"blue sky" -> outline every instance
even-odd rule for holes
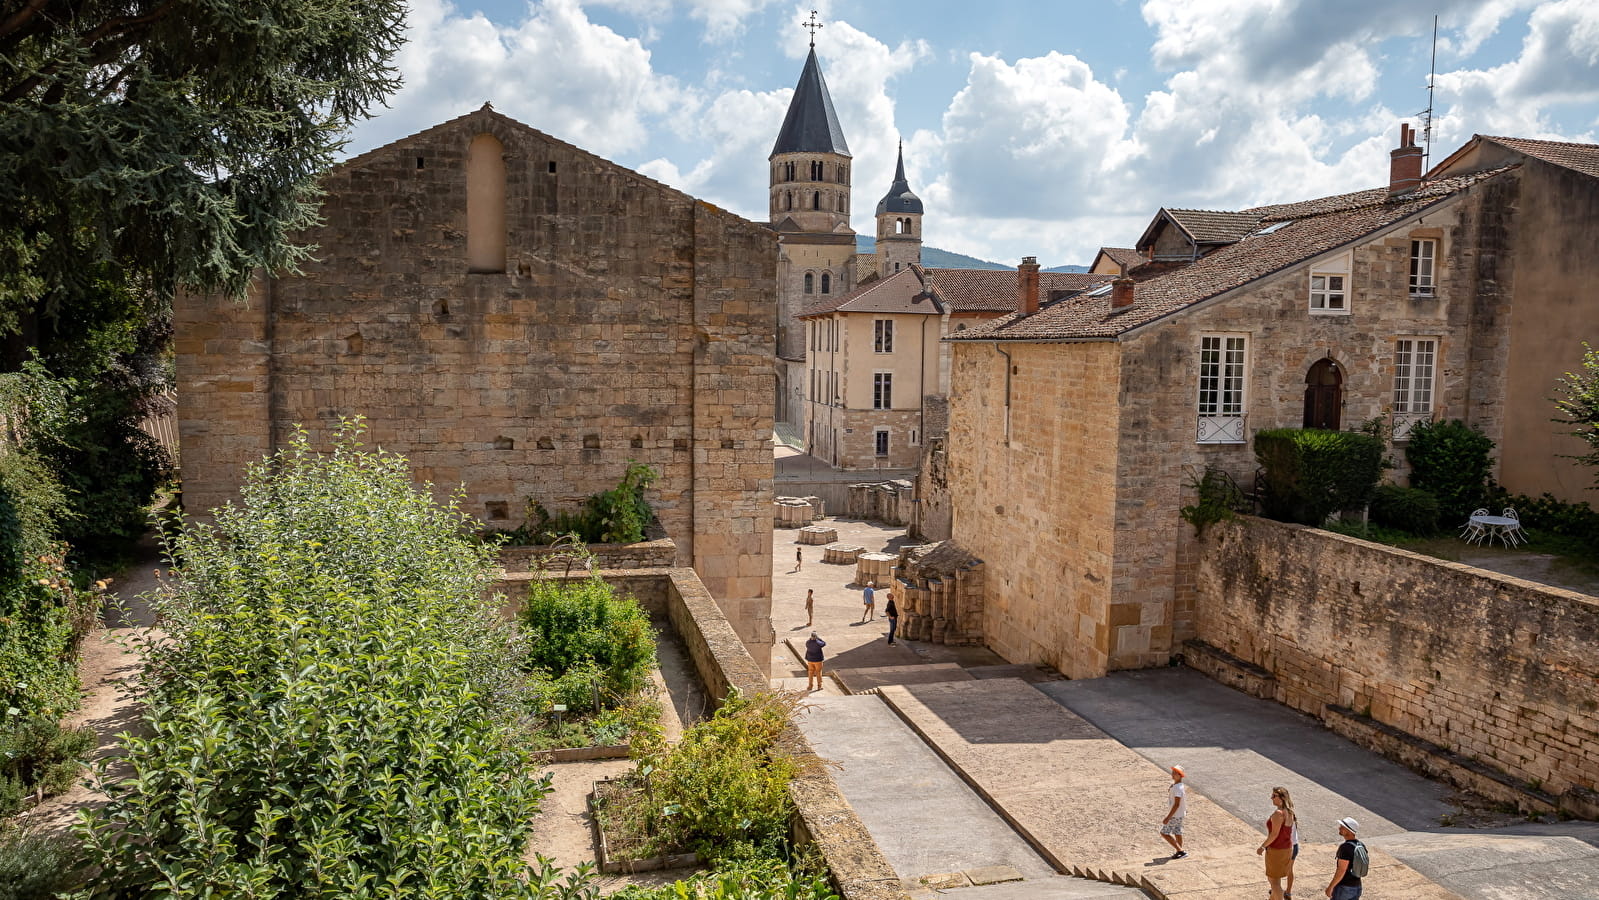
[[[360,152],[473,109],[487,99],[507,115],[753,219],[766,215],[766,160],[808,45],[801,23],[814,7],[823,23],[816,46],[853,155],[855,229],[871,234],[871,211],[891,180],[895,140],[904,137],[910,182],[926,203],[925,231],[930,244],[1011,264],[1031,254],[1047,265],[1088,262],[1097,246],[1131,244],[1158,207],[1236,208],[1355,190],[1383,183],[1400,121],[1414,122],[1425,105],[1433,14],[1440,15],[1434,160],[1479,132],[1599,143],[1599,3],[1594,0],[1164,0],[1085,2],[838,0],[545,0],[541,2],[413,0],[409,43],[397,61],[407,84],[382,113],[355,130],[350,150]]]

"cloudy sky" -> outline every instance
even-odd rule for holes
[[[903,136],[911,186],[926,201],[926,243],[1014,265],[1025,254],[1047,265],[1088,262],[1097,246],[1129,246],[1158,207],[1235,208],[1300,199],[1383,184],[1400,121],[1415,122],[1426,105],[1433,16],[1439,15],[1433,162],[1477,133],[1599,142],[1599,3],[1594,0],[1105,0],[809,0],[413,0],[409,43],[397,60],[406,84],[380,115],[357,128],[349,150],[360,152],[479,107],[485,100],[516,119],[755,220],[766,217],[766,162],[808,46],[801,23],[814,7],[824,23],[816,47],[854,159],[855,229],[870,234],[872,209],[891,181],[895,140]]]

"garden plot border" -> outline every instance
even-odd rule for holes
[[[719,703],[734,689],[753,694],[772,689],[763,673],[693,568],[664,567],[636,569],[602,569],[597,574],[614,588],[631,592],[650,613],[663,615],[683,643],[693,667],[708,695]],[[813,846],[825,862],[835,888],[845,900],[911,900],[899,878],[824,766],[809,766],[790,783],[789,791],[798,811],[792,830],[796,843]],[[507,572],[492,588],[506,597],[505,614],[514,616],[534,574]],[[791,721],[780,742],[799,759],[816,758],[815,750]],[[588,577],[584,572],[554,577],[569,581]]]

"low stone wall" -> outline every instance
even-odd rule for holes
[[[586,549],[594,555],[599,566],[608,569],[665,568],[677,565],[677,548],[662,526],[654,522],[646,531],[644,541],[626,544],[586,544]],[[563,548],[541,545],[515,545],[501,547],[499,554],[501,565],[509,572],[526,572],[533,568],[536,561],[543,561],[569,553]]]
[[[652,614],[663,614],[681,640],[708,695],[721,702],[734,688],[751,694],[771,689],[766,677],[695,572],[689,568],[661,568],[645,570],[600,570],[599,575],[615,588],[633,593]],[[794,827],[795,842],[813,845],[826,863],[835,887],[845,900],[910,900],[898,877],[799,729],[791,723],[782,740],[799,758],[813,761],[789,786],[797,811]],[[526,573],[507,573],[495,587],[511,598],[525,596],[527,583],[533,576]],[[513,612],[520,602],[507,603],[508,612]]]
[[[1599,816],[1599,599],[1302,526],[1246,517],[1213,526],[1207,533],[1198,565],[1196,611],[1198,641],[1186,655],[1192,665],[1234,685],[1325,719],[1356,740],[1490,795],[1506,796],[1461,769],[1495,774],[1502,787],[1520,785],[1519,805],[1536,810],[1545,796],[1576,816]],[[1433,762],[1422,766],[1413,758],[1431,745],[1441,749]]]

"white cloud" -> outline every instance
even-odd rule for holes
[[[443,0],[415,0],[408,15],[407,42],[396,60],[406,83],[390,101],[390,112],[357,128],[351,149],[367,148],[470,111],[487,101],[509,116],[602,155],[615,155],[640,148],[649,141],[650,119],[672,109],[692,105],[695,99],[674,80],[653,71],[650,53],[638,39],[624,37],[589,20],[577,0],[552,0],[528,7],[527,17],[516,23],[498,25],[477,12],[467,17]]]

